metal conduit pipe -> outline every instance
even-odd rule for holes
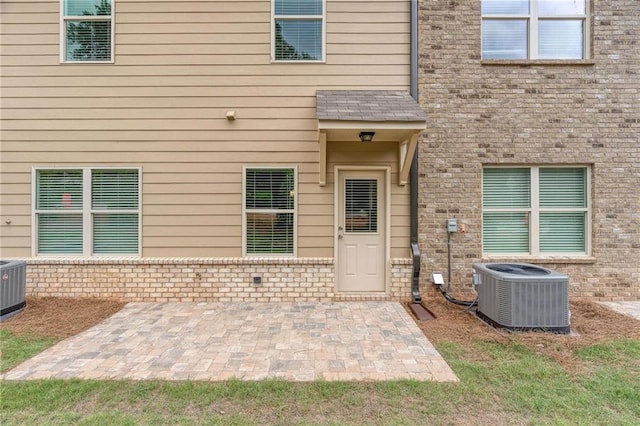
[[[418,153],[419,149],[416,148],[410,170],[410,218],[411,216],[410,228],[411,250],[413,263],[412,284],[412,295],[414,303],[420,303],[422,300],[419,289],[421,256],[418,243]],[[410,93],[414,100],[419,103],[418,90],[418,0],[411,0],[410,17]]]

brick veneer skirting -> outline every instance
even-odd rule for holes
[[[38,296],[115,298],[125,301],[167,302],[172,301],[255,302],[357,300],[378,299],[402,301],[409,300],[412,268],[410,259],[392,259],[390,268],[391,282],[388,294],[370,296],[337,294],[335,290],[335,271],[333,258],[219,258],[79,259],[27,259],[27,294]],[[254,277],[260,277],[261,283],[254,283]]]

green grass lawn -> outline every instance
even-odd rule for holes
[[[0,352],[2,355],[0,358],[0,372],[3,372],[17,365],[21,362],[31,357],[57,342],[60,339],[38,337],[31,334],[19,335],[15,335],[5,329],[0,329]]]
[[[218,383],[193,382],[52,380],[0,383],[0,424],[112,424],[116,425],[137,424],[383,424],[397,425],[432,424],[595,424],[640,425],[640,340],[620,339],[608,343],[584,347],[573,352],[578,368],[570,373],[554,361],[516,343],[502,343],[477,340],[465,345],[444,341],[435,344],[461,380],[458,384],[406,381],[376,382],[331,382],[293,383],[281,381],[242,382],[235,380]],[[39,339],[13,335],[1,329],[3,369],[33,355],[52,343],[52,339]]]

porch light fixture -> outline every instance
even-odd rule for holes
[[[360,132],[359,135],[360,140],[364,143],[368,143],[372,142],[375,132]]]

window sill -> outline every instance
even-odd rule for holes
[[[271,60],[271,64],[323,64],[327,62],[324,60]]]
[[[520,66],[524,67],[529,66],[537,66],[541,65],[550,66],[588,66],[595,65],[595,61],[591,59],[584,60],[480,60],[481,65],[494,66]]]
[[[249,253],[245,253],[242,257],[249,259],[284,259],[297,258],[296,254],[290,253],[262,253],[264,254],[256,253],[257,254]]]
[[[556,264],[593,264],[597,262],[597,258],[590,256],[562,256],[558,255],[542,256],[530,256],[500,255],[490,256],[484,255],[482,258],[482,262],[490,263],[507,262],[530,263],[543,263],[547,264],[551,263]]]
[[[60,64],[63,65],[100,65],[100,64],[104,65],[115,64],[115,60],[110,60],[108,61],[61,61]]]
[[[49,255],[37,254],[28,260],[30,262],[36,264],[70,264],[70,265],[91,263],[96,264],[129,263],[133,262],[133,263],[141,261],[143,258],[139,255],[122,255],[104,256],[106,255],[96,256],[68,255],[58,254],[60,255]]]

